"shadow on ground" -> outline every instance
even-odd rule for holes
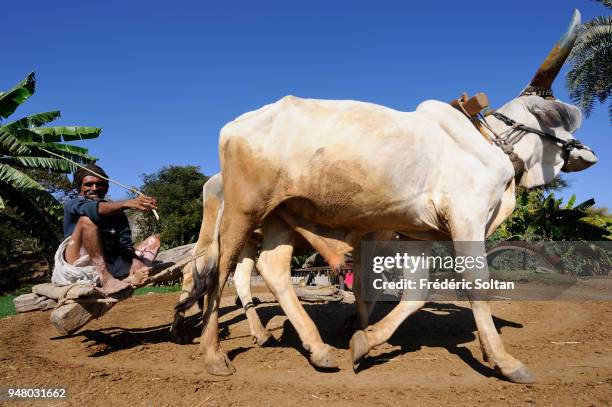
[[[377,356],[366,357],[359,366],[360,371],[385,362],[394,357],[419,350],[423,347],[442,347],[461,358],[465,363],[484,376],[495,376],[494,370],[482,364],[463,344],[476,340],[476,329],[471,309],[450,303],[428,303],[424,308],[407,319],[397,330],[387,343],[401,348]],[[86,330],[76,334],[71,337],[83,337],[83,343],[91,343],[90,347],[95,350],[89,357],[101,357],[120,350],[130,349],[142,345],[170,342],[170,323],[144,328],[109,327],[99,330]],[[354,313],[353,304],[304,304],[304,308],[317,325],[323,341],[338,349],[348,349],[348,343],[353,332],[344,328],[346,319]],[[302,353],[308,360],[308,354],[303,348],[298,335],[290,322],[286,319],[280,337],[276,331],[272,332],[276,340],[272,342],[271,346],[294,348]],[[201,313],[185,318],[186,336],[190,343],[201,335],[202,329]],[[278,304],[274,302],[264,302],[256,309],[264,326],[275,316],[284,314]],[[229,327],[246,319],[244,312],[220,324],[220,336],[222,340],[230,337]],[[395,303],[378,303],[371,317],[373,323],[383,318],[393,307]],[[493,316],[498,331],[505,327],[522,328],[521,324]],[[228,351],[228,356],[232,359],[253,347],[239,347]],[[240,307],[230,306],[221,309],[220,315],[235,311]],[[57,337],[52,339],[58,340],[67,337]]]

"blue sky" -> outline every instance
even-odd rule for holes
[[[425,99],[450,100],[463,93],[487,92],[493,107],[499,107],[521,91],[568,24],[574,7],[581,11],[584,21],[610,12],[597,2],[583,0],[402,2],[398,1],[140,1],[81,1],[53,1],[7,2],[2,6],[3,36],[0,89],[7,90],[33,70],[37,76],[37,92],[13,117],[56,109],[63,111],[58,124],[102,126],[103,132],[99,138],[78,143],[90,149],[110,176],[130,185],[141,185],[141,174],[154,172],[167,165],[198,165],[207,176],[219,171],[217,144],[220,127],[237,116],[290,94],[302,97],[364,100],[409,112]],[[612,207],[612,164],[611,129],[605,106],[598,106],[575,136],[596,150],[600,163],[584,172],[567,175],[572,185],[564,195],[576,194],[579,202],[594,196],[598,205]],[[569,102],[564,85],[565,67],[553,87],[556,97]],[[124,197],[124,191],[113,187],[110,194],[115,198]]]

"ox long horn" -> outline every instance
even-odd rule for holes
[[[551,86],[568,56],[576,40],[581,21],[581,13],[575,8],[569,27],[565,33],[552,49],[540,67],[527,87],[523,91],[520,95],[537,95],[548,98],[553,98]]]

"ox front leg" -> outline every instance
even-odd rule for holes
[[[506,351],[494,324],[488,300],[488,294],[482,290],[467,290],[466,293],[470,301],[479,335],[481,346],[485,355],[485,360],[492,364],[497,372],[510,381],[517,383],[534,383],[534,377],[525,366]],[[464,232],[457,236],[453,235],[455,251],[455,256],[460,256],[477,258],[485,255],[484,236],[484,232],[470,234]],[[483,267],[478,267],[478,261],[473,267],[466,269],[463,274],[463,278],[473,284],[478,279],[489,281],[489,272],[485,261]]]
[[[281,307],[296,330],[304,347],[310,354],[310,361],[316,367],[324,369],[336,369],[338,365],[332,353],[331,347],[323,343],[316,327],[300,303],[290,281],[290,263],[293,250],[294,238],[293,231],[287,227],[284,223],[275,217],[269,217],[264,225],[264,240],[262,250],[257,263],[257,267],[266,283],[277,299]]]
[[[255,243],[248,242],[240,256],[237,267],[234,274],[234,282],[237,294],[243,305],[247,319],[249,324],[250,332],[256,343],[262,347],[272,342],[273,338],[269,331],[263,326],[258,316],[254,306],[251,294],[251,275],[255,265],[256,249]]]

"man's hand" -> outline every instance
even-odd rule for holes
[[[98,213],[103,216],[113,215],[127,209],[134,209],[142,211],[147,211],[157,209],[157,203],[156,199],[151,197],[142,195],[136,198],[127,200],[112,202],[100,202],[98,206]]]
[[[142,211],[147,211],[157,209],[157,202],[155,198],[144,195],[142,195],[127,201],[126,204],[127,208],[136,209]]]

